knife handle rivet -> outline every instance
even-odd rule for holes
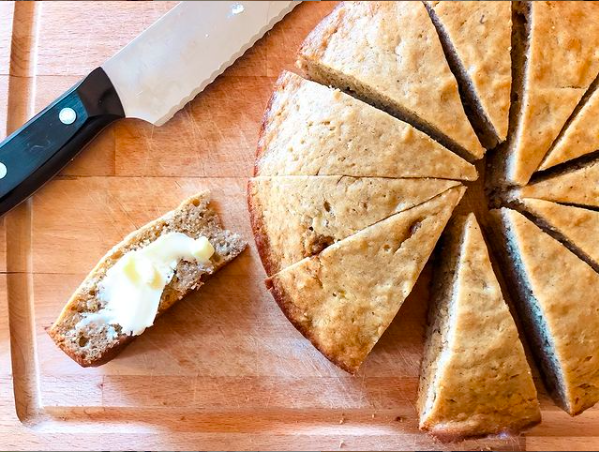
[[[59,118],[62,123],[66,125],[70,125],[74,123],[77,117],[76,112],[71,108],[67,107],[62,109],[59,113]]]
[[[6,176],[8,171],[6,165],[1,162],[0,163],[0,179],[2,179]]]

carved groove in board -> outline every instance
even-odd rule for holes
[[[18,207],[5,216],[6,235],[12,239],[6,243],[7,285],[7,293],[9,326],[11,338],[11,357],[16,414],[23,423],[30,424],[38,421],[42,412],[39,394],[39,381],[34,322],[33,287],[31,268],[31,199]],[[33,115],[35,87],[34,72],[38,12],[41,7],[37,2],[14,2],[13,32],[10,50],[9,85],[7,120],[6,127],[8,134],[15,130]]]

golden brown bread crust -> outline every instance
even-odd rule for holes
[[[273,87],[273,92],[270,96],[263,114],[258,135],[258,140],[253,168],[253,177],[258,176],[259,170],[259,162],[260,158],[264,153],[266,149],[266,142],[264,139],[265,133],[271,117],[273,113],[273,104],[275,100],[275,93],[279,90],[284,89],[285,85],[285,70],[279,76]]]
[[[251,188],[251,180],[248,180],[247,189],[248,194],[247,198],[250,221],[255,243],[262,263],[266,273],[269,276],[275,273],[274,268],[274,263],[271,257],[271,253],[272,247],[269,240],[269,236],[264,231],[265,227],[264,218],[260,210],[255,204],[255,198],[250,196]]]
[[[120,335],[116,338],[116,342],[107,347],[105,352],[99,358],[92,360],[88,359],[80,353],[67,344],[64,336],[59,329],[52,327],[47,329],[47,333],[63,352],[82,367],[98,367],[103,365],[115,358],[124,348],[135,340],[139,336],[134,336]],[[179,299],[174,292],[171,297],[161,300],[161,306],[157,314],[157,317],[161,316],[166,310],[176,303]],[[60,318],[55,323],[60,322]]]
[[[525,433],[532,428],[540,424],[542,420],[539,412],[539,418],[528,421],[522,422],[517,425],[510,427],[506,427],[495,433],[473,433],[471,429],[465,431],[463,424],[456,423],[454,424],[446,424],[440,429],[438,428],[428,432],[437,439],[443,442],[460,442],[468,439],[485,438],[492,437],[492,435],[497,434],[498,436],[507,435],[517,436]]]
[[[267,288],[285,316],[296,329],[317,348],[318,339],[311,330],[298,321],[302,314],[294,303],[292,299],[288,296],[287,292],[277,285],[272,283],[272,279],[267,279],[265,282]],[[357,371],[357,367],[349,365],[332,354],[326,353],[319,349],[327,359],[340,368],[351,374],[355,374]]]
[[[48,330],[50,336],[66,355],[83,367],[98,367],[103,365],[115,358],[119,354],[120,354],[125,347],[134,341],[135,337],[131,336],[121,336],[117,339],[117,343],[111,346],[102,356],[102,357],[93,361],[86,360],[81,354],[75,353],[75,351],[69,347],[61,345],[62,340],[56,331]]]
[[[173,232],[182,232],[194,238],[201,236],[207,237],[216,250],[208,264],[201,264],[182,261],[177,265],[173,278],[165,288],[158,309],[157,316],[161,315],[191,290],[198,288],[204,283],[205,279],[234,258],[245,248],[245,243],[237,235],[223,229],[214,211],[209,208],[210,194],[206,191],[193,196],[182,202],[178,208],[151,222],[130,234],[125,239],[110,250],[98,263],[73,294],[52,326],[48,329],[48,334],[63,351],[82,366],[96,366],[107,362],[135,338],[122,333],[119,325],[96,324],[92,322],[85,325],[78,324],[85,316],[100,311],[105,302],[98,297],[99,286],[109,268],[113,266],[125,253],[146,246],[164,233]]]
[[[300,46],[297,53],[299,55],[305,55],[313,58],[317,58],[322,55],[327,45],[327,40],[322,38],[331,35],[338,29],[345,19],[346,10],[344,6],[344,2],[340,2],[328,15],[323,18],[304,40]]]

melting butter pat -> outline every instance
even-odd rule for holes
[[[134,253],[128,253],[122,258],[124,262],[122,268],[123,274],[132,284],[137,285],[145,284],[154,289],[164,288],[166,284],[162,275],[151,260],[144,257],[143,255]]]
[[[163,235],[146,247],[126,253],[108,270],[99,287],[98,297],[105,302],[105,306],[93,316],[95,320],[100,319],[111,325],[120,325],[123,333],[133,335],[139,335],[148,327],[153,325],[164,289],[169,284],[180,261],[196,262],[200,264],[209,264],[215,249],[206,237],[194,239],[180,232],[172,232]]]
[[[211,258],[215,251],[214,247],[212,245],[207,238],[202,236],[194,241],[192,248],[192,255],[199,261],[207,261]]]

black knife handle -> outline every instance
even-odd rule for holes
[[[61,170],[68,163],[105,127],[116,120],[125,116],[121,102],[113,85],[103,69],[98,68],[7,138],[0,145],[0,216],[7,212],[15,206],[26,199]]]

